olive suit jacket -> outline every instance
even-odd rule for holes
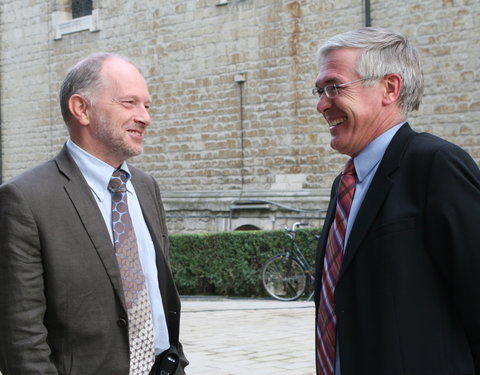
[[[0,370],[3,375],[51,375],[55,374],[88,375],[129,375],[128,321],[120,274],[112,243],[99,208],[83,176],[65,147],[55,158],[28,171],[0,187]],[[158,278],[171,343],[180,347],[181,365],[176,374],[184,374],[183,367],[187,364],[179,340],[180,302],[168,262],[168,241],[165,217],[158,186],[152,177],[129,165],[134,186],[155,247]]]
[[[478,167],[468,154],[458,147],[430,134],[418,134],[406,123],[397,132],[387,149],[357,215],[347,243],[334,298],[336,313],[341,375],[451,375],[480,374],[480,175]],[[317,254],[317,284],[315,296],[317,312],[321,285],[321,274],[328,231],[333,221],[339,176],[332,187],[332,194]]]

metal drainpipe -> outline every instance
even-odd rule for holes
[[[3,140],[2,135],[2,107],[1,103],[2,91],[2,83],[1,64],[0,67],[0,184],[2,184],[3,180],[3,159],[2,154],[3,156],[2,149]]]
[[[368,27],[372,26],[371,25],[371,13],[370,4],[370,0],[365,0],[364,3],[365,22],[365,26]]]
[[[238,84],[239,88],[239,101],[240,129],[240,136],[241,158],[240,172],[241,178],[240,195],[238,199],[241,200],[243,195],[244,181],[244,135],[243,120],[244,122],[243,113],[243,85],[246,80],[246,73],[239,73],[234,75],[234,81]],[[230,213],[228,221],[228,230],[231,231],[232,229],[233,209],[230,209]],[[224,1],[226,2],[221,2],[221,5],[224,5],[228,3],[228,1]]]
[[[243,194],[244,182],[244,176],[245,172],[244,167],[244,131],[243,124],[244,120],[243,115],[243,85],[246,80],[246,73],[239,73],[234,76],[235,82],[239,85],[240,93],[239,91],[240,101],[240,106],[239,110],[240,114],[240,123],[241,151],[241,195]]]

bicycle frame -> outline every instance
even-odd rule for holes
[[[295,242],[296,230],[299,226],[304,226],[309,224],[299,223],[294,223],[291,230],[286,227],[285,228],[286,233],[290,240],[291,244],[291,253],[296,260],[297,260],[307,273],[312,272],[311,275],[313,278],[314,271],[313,273],[314,268],[308,261]],[[291,254],[287,249],[286,254]]]
[[[300,226],[308,224],[300,223],[294,223],[291,229],[285,227],[286,234],[290,240],[290,247],[283,252],[272,257],[266,262],[262,270],[262,281],[266,291],[273,297],[279,300],[286,301],[291,301],[297,299],[307,291],[311,291],[307,300],[310,301],[314,294],[313,287],[315,278],[314,276],[315,272],[314,268],[308,261],[295,241],[296,229]]]

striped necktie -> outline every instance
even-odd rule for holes
[[[322,274],[322,286],[320,294],[319,307],[316,331],[316,363],[318,375],[335,375],[336,347],[336,318],[334,300],[334,293],[340,271],[344,253],[344,243],[347,223],[355,190],[355,168],[352,158],[346,164],[341,178],[338,190],[336,211],[334,221],[330,229],[327,241]]]

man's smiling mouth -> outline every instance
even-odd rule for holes
[[[327,120],[328,124],[332,127],[336,126],[342,123],[348,119],[345,117],[343,118],[341,118],[333,120]]]
[[[143,135],[143,131],[135,129],[128,129],[127,132],[134,133],[134,134],[142,136]]]

